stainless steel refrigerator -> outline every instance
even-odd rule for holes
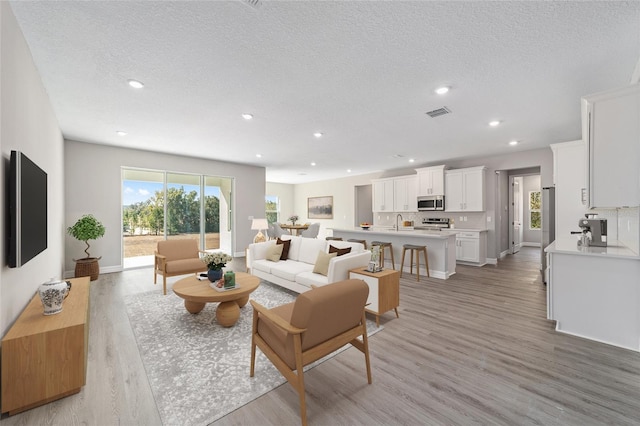
[[[548,268],[546,252],[544,252],[545,248],[555,240],[555,187],[544,187],[542,190],[542,207],[541,224],[542,230],[541,253],[541,266],[542,280],[546,285],[548,274],[547,268]]]

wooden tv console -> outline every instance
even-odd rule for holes
[[[78,392],[86,382],[89,320],[89,293],[90,285],[89,276],[69,280],[72,284],[71,290],[64,302],[62,312],[53,315],[45,316],[43,306],[37,293],[32,299],[2,340],[1,379],[1,413],[15,414]]]

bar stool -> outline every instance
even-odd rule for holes
[[[424,254],[425,264],[426,265],[427,277],[430,277],[428,260],[427,249],[426,245],[422,245],[404,244],[403,247],[402,258],[400,272],[401,272],[400,276],[402,276],[402,273],[404,265],[405,254],[407,250],[410,250],[410,272],[412,275],[413,261],[413,255],[415,250],[415,257],[417,269],[417,281],[419,281],[419,256],[421,252]]]
[[[326,241],[341,241],[343,240],[342,237],[336,237],[328,236],[330,237],[326,237]]]
[[[346,241],[351,242],[359,243],[363,244],[365,250],[367,250],[367,244],[366,240],[356,239],[349,239]]]
[[[374,240],[371,244],[372,247],[376,246],[380,246],[380,256],[381,264],[384,268],[384,252],[385,248],[389,248],[390,253],[391,257],[392,269],[396,270],[395,269],[395,263],[392,244],[391,242],[375,241]]]

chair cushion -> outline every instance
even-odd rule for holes
[[[332,245],[330,245],[329,248],[329,253],[337,253],[337,256],[341,256],[347,254],[351,252],[351,247],[345,248],[339,248],[335,247]]]
[[[195,258],[199,258],[198,242],[194,239],[172,239],[168,240],[158,241],[157,246],[158,253],[166,257],[168,261],[175,260]]]
[[[291,324],[296,327],[308,329],[302,335],[302,349],[306,350],[330,339],[358,325],[361,319],[369,291],[367,284],[363,280],[351,279],[330,284],[316,288],[301,294],[296,299],[291,316]]]
[[[283,249],[282,250],[280,259],[283,260],[287,260],[290,248],[291,241],[289,240],[283,240],[278,237],[277,240],[276,244],[279,245],[283,245]]]
[[[198,258],[194,259],[186,259],[176,260],[170,261],[166,263],[166,272],[169,274],[175,275],[191,273],[202,271],[207,271],[207,266]]]
[[[273,262],[277,262],[281,260],[281,256],[283,252],[283,250],[285,246],[284,244],[277,244],[270,246],[267,251],[266,260],[272,261]]]
[[[269,320],[260,315],[258,323],[258,333],[265,341],[291,369],[295,369],[295,357],[293,345],[293,337],[280,328],[276,326]],[[279,316],[289,323],[293,309],[294,302],[286,304],[270,309],[271,312]]]
[[[325,253],[322,251],[318,251],[317,257],[314,265],[313,272],[326,276],[328,274],[329,264],[331,258],[336,257],[338,253]]]

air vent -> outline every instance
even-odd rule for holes
[[[261,8],[262,2],[261,0],[239,0],[243,3],[255,9]]]
[[[425,113],[428,115],[432,118],[434,118],[447,114],[451,113],[451,111],[446,107],[442,107]]]

